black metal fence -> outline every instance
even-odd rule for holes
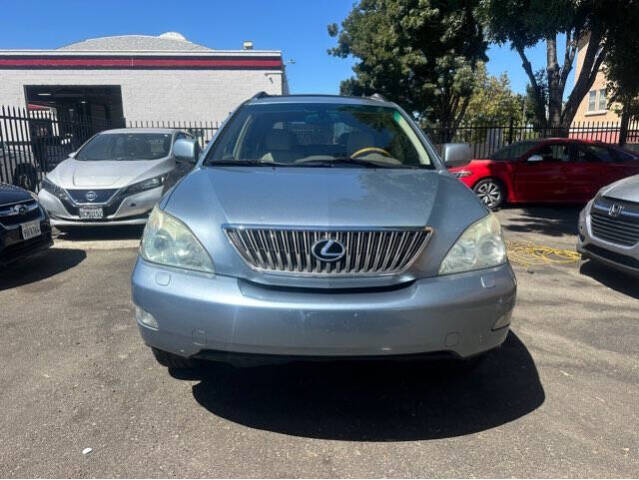
[[[219,128],[219,123],[215,121],[133,121],[125,123],[128,128],[166,128],[177,129],[186,131],[195,136],[199,143],[201,148],[204,148],[213,137]]]
[[[124,124],[128,128],[173,128],[188,131],[197,138],[203,149],[219,129],[219,123],[212,121],[133,121],[125,122],[121,119],[114,123],[96,117],[84,117],[66,118],[60,117],[52,110],[33,110],[11,107],[0,107],[0,182],[12,183],[36,192],[43,177],[95,133]],[[566,137],[601,141],[608,143],[618,143],[620,124],[613,122],[585,122],[575,123],[568,130],[562,129],[539,128],[529,125],[521,125],[512,120],[508,125],[465,123],[455,128],[442,126],[424,128],[436,145],[451,142],[462,142],[470,144],[475,158],[485,158],[502,147],[519,141],[552,137]],[[630,147],[636,145],[639,149],[639,122],[632,122],[628,130],[627,141]]]
[[[58,116],[55,111],[47,109],[37,110],[1,106],[0,111],[0,182],[18,185],[33,191],[37,191],[43,176],[54,168],[72,152],[76,150],[93,135],[101,131],[122,126],[122,118],[115,122],[110,122],[102,118],[88,117],[69,118]],[[187,131],[196,137],[202,148],[210,141],[219,127],[218,122],[200,121],[133,121],[124,123],[127,128],[172,128]]]
[[[522,125],[512,120],[508,125],[473,123],[464,123],[455,128],[446,126],[428,127],[424,129],[436,145],[440,146],[445,143],[452,142],[470,143],[474,158],[486,158],[496,151],[504,146],[521,141],[555,137],[565,137],[585,140],[600,141],[606,143],[615,144],[619,142],[620,126],[619,122],[575,122],[569,129],[555,128],[540,128],[528,124]],[[635,121],[629,125],[627,140],[628,146],[639,145],[639,122]]]

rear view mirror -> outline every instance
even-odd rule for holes
[[[527,161],[530,162],[539,162],[543,161],[543,159],[542,155],[536,154],[534,154],[529,157]]]
[[[194,164],[196,163],[199,155],[199,145],[197,141],[193,139],[180,139],[175,142],[173,149],[173,153],[176,161],[181,162],[186,162]]]
[[[447,143],[443,145],[443,158],[446,167],[459,167],[467,164],[472,160],[470,145],[465,143]]]

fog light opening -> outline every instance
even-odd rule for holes
[[[153,316],[153,315],[139,307],[135,305],[135,312],[136,320],[140,323],[148,327],[155,329],[159,328],[157,321]]]
[[[510,310],[499,317],[495,323],[492,328],[492,330],[497,330],[508,326],[511,322],[512,310]]]

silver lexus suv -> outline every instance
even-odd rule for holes
[[[403,358],[418,354],[434,354],[467,359],[497,347],[505,340],[515,302],[516,280],[508,261],[499,223],[468,188],[450,175],[429,140],[401,108],[382,99],[329,96],[271,96],[259,94],[243,104],[231,115],[191,172],[162,198],[147,222],[132,279],[132,296],[141,335],[160,363],[173,368],[189,367],[200,359],[286,361],[291,359],[364,358]],[[442,148],[447,165],[459,165],[471,159],[468,145],[448,144]],[[195,142],[181,139],[174,146],[176,157],[187,160],[194,155]]]

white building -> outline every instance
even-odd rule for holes
[[[111,125],[141,121],[193,121],[220,122],[240,103],[261,90],[271,94],[287,94],[288,89],[281,51],[253,50],[249,41],[242,50],[216,50],[190,42],[178,33],[170,32],[159,36],[129,35],[90,39],[53,50],[0,50],[0,105],[23,107],[49,106],[56,109],[59,114],[88,116],[98,120],[104,119]]]

